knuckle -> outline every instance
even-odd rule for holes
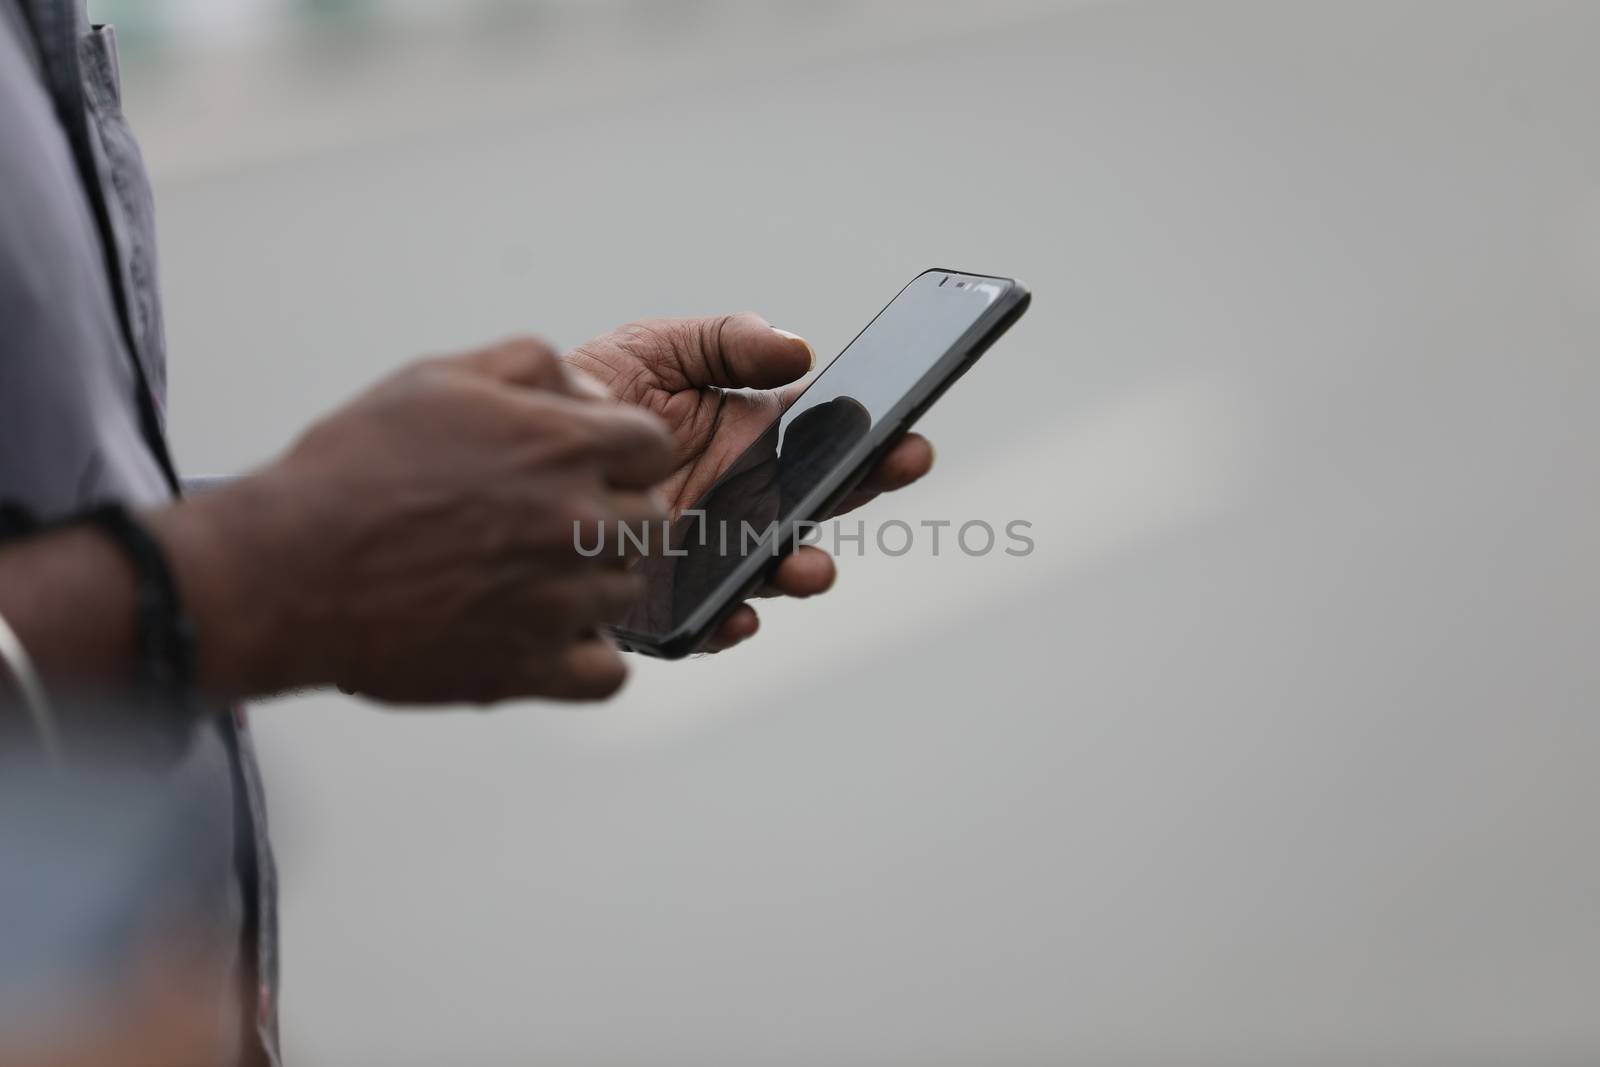
[[[553,347],[541,338],[528,335],[519,335],[506,339],[501,346],[502,350],[540,369],[550,369],[556,366],[559,358]]]
[[[734,316],[726,314],[698,318],[686,324],[694,342],[702,352],[715,352],[720,350],[723,332]]]
[[[455,362],[452,357],[437,355],[430,355],[413,359],[400,366],[391,376],[391,381],[409,383],[425,383],[430,382],[455,369]]]

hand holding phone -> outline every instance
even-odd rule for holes
[[[795,545],[795,532],[830,515],[901,440],[911,425],[1025,310],[1030,294],[1015,280],[932,269],[915,278],[808,388],[758,393],[672,390],[676,382],[647,382],[605,364],[607,349],[577,350],[578,364],[624,385],[623,399],[660,406],[683,403],[711,405],[675,415],[717,420],[714,437],[721,448],[743,448],[735,459],[724,453],[713,462],[689,464],[674,477],[676,498],[696,500],[662,543],[654,544],[636,567],[647,583],[644,600],[612,633],[622,647],[671,658],[700,649]],[[794,368],[742,366],[734,345],[718,384],[764,386],[792,380]],[[668,360],[651,373],[681,376],[687,369]],[[629,388],[649,390],[649,395],[629,396]]]

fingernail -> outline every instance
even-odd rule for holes
[[[772,327],[773,332],[787,339],[804,346],[808,354],[808,371],[815,368],[816,362],[816,353],[811,344],[802,337],[794,333],[776,327]]]

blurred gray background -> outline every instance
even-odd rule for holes
[[[239,471],[273,456],[306,421],[405,359],[529,330],[569,345],[635,316],[754,309],[832,354],[914,273],[930,264],[1019,275],[1036,290],[1034,311],[924,423],[942,455],[936,476],[867,517],[1033,522],[1033,556],[850,556],[823,601],[765,606],[762,638],[730,655],[678,664],[641,662],[625,695],[603,708],[393,715],[325,694],[256,709],[284,874],[286,1047],[298,1064],[1570,1064],[1600,1062],[1599,503],[1596,469],[1600,323],[1600,4],[1535,0],[1400,2],[626,2],[394,4],[123,0],[92,5],[123,24],[127,101],[159,183],[178,454],[191,473]]]

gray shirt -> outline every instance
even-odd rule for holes
[[[148,506],[168,500],[179,490],[164,438],[165,344],[157,282],[153,202],[141,158],[121,111],[115,41],[109,28],[89,26],[80,0],[0,0],[0,499],[20,503],[45,518],[61,516],[110,500]],[[196,865],[215,872],[210,892],[202,895],[211,920],[235,924],[243,939],[235,974],[219,977],[219,994],[242,990],[247,1029],[276,1063],[276,938],[274,878],[258,775],[242,712],[220,712],[194,726],[178,759],[161,769],[231,818],[233,832],[218,836],[218,854]],[[229,996],[219,1009],[238,1015],[241,997]],[[160,723],[133,723],[133,731],[165,729]]]

